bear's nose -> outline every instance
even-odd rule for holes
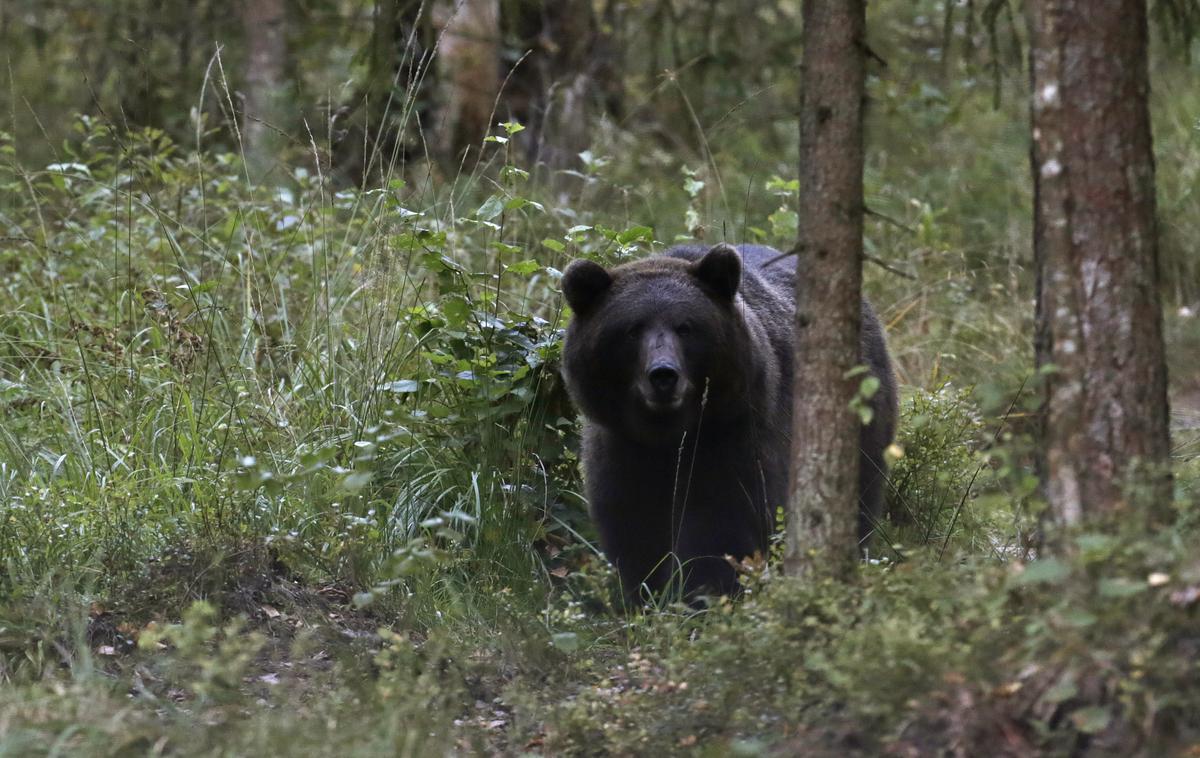
[[[656,392],[662,395],[667,395],[673,392],[677,385],[679,377],[678,371],[672,366],[660,364],[651,368],[648,374],[649,382]]]

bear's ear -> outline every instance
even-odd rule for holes
[[[613,280],[611,274],[601,266],[593,261],[581,259],[572,262],[565,271],[561,283],[562,289],[568,303],[574,312],[579,315],[584,315],[591,310],[612,284]]]
[[[700,259],[692,264],[691,271],[694,276],[709,287],[720,297],[732,302],[740,283],[742,267],[741,257],[738,251],[730,245],[722,243],[713,247]]]

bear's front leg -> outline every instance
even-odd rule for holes
[[[722,508],[686,513],[679,526],[675,552],[682,572],[685,597],[691,600],[702,594],[736,595],[740,590],[737,575],[727,556],[739,561],[762,551],[762,536],[752,526],[752,521]]]
[[[671,551],[671,498],[674,484],[671,478],[672,467],[668,454],[634,448],[619,440],[615,442],[602,429],[590,428],[585,435],[585,469],[587,473],[587,493],[593,520],[599,532],[601,547],[608,560],[617,568],[627,600],[639,606],[644,598],[643,585],[655,593],[665,586],[676,569]]]

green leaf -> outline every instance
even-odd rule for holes
[[[461,328],[467,321],[471,312],[471,308],[468,302],[460,297],[452,296],[446,298],[443,302],[441,308],[442,312],[446,319],[447,325],[453,328]]]
[[[545,212],[544,205],[525,198],[515,197],[508,201],[504,207],[508,210],[518,210],[527,207],[532,207],[539,211]]]
[[[740,758],[754,758],[758,756],[765,756],[770,754],[768,743],[756,738],[736,739],[729,745],[730,755]]]
[[[503,198],[498,195],[492,195],[486,200],[474,214],[477,219],[487,221],[495,218],[501,214],[505,208],[505,202]]]
[[[1063,613],[1063,620],[1072,627],[1079,629],[1083,629],[1092,626],[1098,621],[1098,617],[1088,611],[1081,609],[1069,609]]]
[[[575,653],[579,648],[579,643],[578,634],[571,632],[560,632],[552,635],[551,641],[554,647],[563,652],[568,653]]]
[[[431,271],[436,273],[445,272],[452,272],[465,273],[465,269],[455,261],[447,256],[436,253],[430,252],[421,255],[421,261],[423,265]]]
[[[413,393],[418,392],[420,388],[419,381],[411,379],[401,379],[379,385],[378,389],[398,394]]]
[[[564,252],[566,247],[563,243],[556,240],[547,238],[547,239],[542,240],[541,245],[555,252]]]
[[[500,174],[503,180],[524,180],[528,179],[530,175],[529,172],[514,166],[504,166],[501,170]]]
[[[528,259],[504,267],[506,272],[524,276],[530,275],[538,271],[541,267],[539,263],[532,259]]]
[[[1017,586],[1040,584],[1059,584],[1069,576],[1070,570],[1068,566],[1054,558],[1046,558],[1031,563],[1020,573],[1013,578],[1012,583]]]
[[[1076,696],[1078,689],[1074,681],[1069,678],[1065,678],[1055,684],[1045,692],[1042,698],[1045,702],[1055,704],[1063,702]]]
[[[625,245],[635,241],[642,241],[649,242],[653,241],[653,229],[648,226],[639,225],[627,229],[617,234],[615,240],[620,244]]]
[[[1108,725],[1111,719],[1111,715],[1108,709],[1100,706],[1088,706],[1075,711],[1070,717],[1072,722],[1078,730],[1086,734],[1095,734],[1104,730]]]
[[[767,190],[777,194],[785,195],[797,193],[799,190],[799,179],[785,180],[778,176],[775,176],[766,182],[765,186]]]
[[[1098,591],[1102,597],[1111,598],[1123,598],[1138,594],[1147,589],[1147,585],[1143,582],[1138,582],[1123,578],[1102,579],[1099,583]]]
[[[369,471],[352,471],[343,478],[340,484],[341,491],[352,494],[358,492],[370,482],[373,477],[373,472]]]
[[[859,395],[864,399],[869,400],[876,394],[880,386],[880,380],[874,376],[867,376],[860,382]]]
[[[1118,544],[1115,538],[1102,534],[1089,533],[1080,535],[1075,541],[1080,550],[1080,557],[1087,563],[1094,563],[1104,561],[1111,557]]]
[[[338,451],[335,446],[330,445],[301,453],[299,460],[302,467],[306,469],[317,467],[329,461],[335,457]]]
[[[781,208],[768,216],[768,221],[771,226],[771,233],[775,238],[782,239],[789,239],[794,237],[799,226],[799,217],[797,212],[789,208]]]
[[[855,408],[860,420],[861,425],[865,426],[870,424],[873,419],[874,411],[869,405],[859,403]]]

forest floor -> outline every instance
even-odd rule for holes
[[[552,200],[499,150],[478,186],[439,187],[398,177],[384,188],[332,190],[322,177],[298,169],[274,187],[250,186],[235,156],[182,150],[159,132],[120,135],[94,121],[79,122],[71,161],[37,169],[0,164],[5,243],[0,259],[0,755],[964,755],[1200,755],[1200,319],[1168,310],[1168,349],[1174,396],[1174,502],[1131,501],[1118,522],[1067,536],[1067,557],[1042,556],[1032,428],[1038,397],[1033,361],[1025,111],[981,101],[935,112],[924,89],[877,93],[906,132],[937,134],[929,152],[904,146],[871,163],[869,245],[896,272],[872,266],[864,273],[905,386],[888,521],[853,583],[795,582],[779,575],[777,561],[746,568],[744,596],[700,610],[664,598],[646,609],[625,609],[580,497],[579,426],[557,375],[565,314],[557,278],[572,257],[617,264],[696,233],[785,246],[795,231],[795,182],[761,173],[766,165],[792,170],[759,144],[728,146],[724,175],[616,139],[578,178],[574,196]],[[1195,119],[1181,115],[1160,144],[1184,156]],[[1180,199],[1166,228],[1190,239],[1195,213]],[[1170,269],[1183,277],[1195,264],[1177,238]],[[726,205],[722,186],[746,187],[745,208]],[[1163,173],[1191,171],[1192,161],[1173,161]]]

